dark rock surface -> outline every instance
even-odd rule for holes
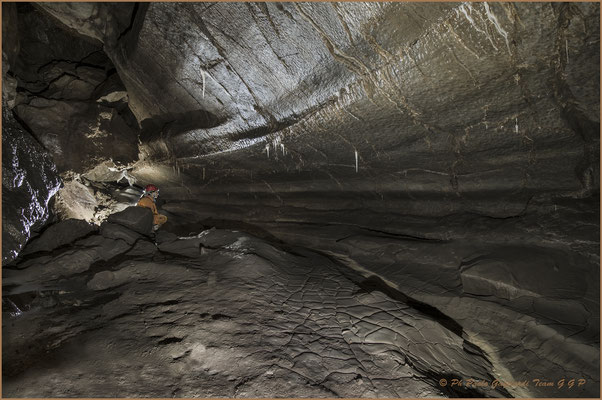
[[[241,228],[247,230],[254,225],[256,234],[313,249],[327,256],[333,261],[360,274],[369,283],[375,279],[393,290],[391,296],[398,292],[430,306],[457,322],[465,335],[485,352],[497,372],[497,379],[515,382],[536,379],[560,380],[565,376],[579,375],[592,384],[582,388],[579,396],[597,392],[599,364],[599,212],[596,208],[597,200],[556,199],[554,205],[533,201],[525,214],[514,218],[494,218],[469,214],[459,214],[436,218],[387,213],[317,211],[282,207],[282,217],[274,221],[271,207],[256,207]],[[171,222],[209,224],[210,218],[221,214],[225,220],[212,220],[215,225],[236,226],[235,219],[246,211],[239,208],[202,206],[172,202],[163,206],[176,215]],[[530,386],[509,388],[513,396],[558,397],[570,394],[561,390],[535,386],[532,381]],[[220,233],[208,236],[202,243],[206,248],[234,245],[237,235]]]
[[[131,113],[127,107],[127,96],[118,99],[108,96],[114,91],[124,90],[111,62],[103,52],[101,45],[72,32],[66,31],[56,24],[54,19],[30,4],[16,4],[16,21],[9,21],[16,34],[19,45],[18,55],[10,66],[10,73],[17,77],[19,95],[15,102],[15,113],[19,118],[52,155],[60,172],[71,171],[82,173],[108,159],[125,165],[138,159],[136,127],[131,126]]]
[[[157,242],[159,250],[166,253],[179,255],[187,257],[198,257],[201,253],[201,239],[196,237],[192,237],[190,238],[183,238],[179,240],[162,242]]]
[[[127,256],[139,256],[150,257],[154,255],[158,250],[156,244],[146,240],[142,240],[135,243],[131,250],[126,253]]]
[[[77,102],[40,98],[35,98],[26,104],[21,104],[16,107],[16,113],[32,130],[40,141],[52,154],[61,171],[72,170],[78,172],[85,172],[105,160],[110,159],[122,164],[126,164],[137,159],[137,149],[135,135],[122,118],[114,109],[93,103]]]
[[[352,396],[385,397],[437,396],[458,393],[436,385],[439,378],[459,375],[476,379],[490,379],[491,364],[463,338],[436,319],[405,302],[392,299],[377,290],[369,292],[357,286],[355,272],[341,270],[327,258],[301,249],[298,255],[288,253],[250,235],[213,229],[196,238],[218,246],[210,253],[184,259],[164,253],[149,260],[151,254],[98,267],[96,271],[64,280],[48,294],[57,299],[44,307],[30,298],[27,305],[38,304],[16,317],[5,319],[3,349],[4,372],[3,395],[50,396],[54,397],[110,395],[200,396],[260,397],[290,394],[315,397]],[[464,393],[501,395],[503,390],[479,389]],[[49,353],[41,364],[29,365],[40,350]],[[72,282],[83,278],[87,285],[75,290]],[[115,378],[123,383],[114,388],[105,384]],[[53,374],[48,376],[46,362],[53,364]],[[71,380],[76,368],[82,379]],[[77,361],[69,355],[77,349],[79,356]],[[26,340],[16,332],[28,332]],[[190,238],[176,240],[187,243]],[[15,273],[26,274],[27,269]]]
[[[126,228],[125,226],[116,223],[106,222],[101,225],[100,231],[102,236],[112,239],[120,239],[131,245],[135,243],[141,236],[139,231],[145,231],[145,228],[141,229],[137,227],[134,230]],[[143,225],[146,225],[146,221],[144,221]],[[113,221],[117,221],[114,218]]]
[[[107,222],[117,224],[141,234],[149,236],[152,231],[153,223],[153,215],[150,209],[136,206],[131,206],[120,212],[110,215]]]
[[[156,233],[155,238],[155,242],[158,244],[172,242],[178,239],[178,236],[175,234],[164,230],[160,230]]]
[[[40,236],[29,242],[21,254],[23,256],[38,252],[48,252],[73,242],[98,230],[96,226],[85,221],[73,219],[68,219],[49,226]]]
[[[9,287],[6,294],[16,294],[44,290],[53,290],[63,284],[64,280],[86,272],[98,262],[105,262],[123,254],[132,247],[123,240],[106,239],[101,236],[95,236],[79,241],[69,248],[62,250],[52,257],[35,258],[21,266],[17,265],[17,269],[3,271],[3,284]]]

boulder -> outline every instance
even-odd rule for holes
[[[108,222],[120,225],[147,236],[151,234],[153,225],[153,216],[151,210],[147,208],[135,206],[131,206],[120,212],[110,215],[108,219]]]
[[[43,251],[50,251],[73,242],[99,229],[96,226],[83,220],[73,219],[68,219],[49,226],[39,237],[32,240],[23,250],[22,255],[30,254]]]
[[[54,212],[63,219],[67,218],[80,219],[88,221],[93,221],[95,216],[95,210],[98,209],[99,201],[95,195],[93,189],[83,184],[78,179],[65,180],[60,190],[58,191],[54,205]]]
[[[57,278],[61,276],[68,276],[86,271],[88,270],[93,263],[99,261],[101,258],[100,252],[94,248],[80,250],[76,249],[64,254],[46,264],[42,276],[46,278]]]

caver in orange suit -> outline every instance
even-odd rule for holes
[[[157,187],[153,185],[147,185],[145,189],[145,193],[136,205],[143,207],[149,208],[153,214],[153,224],[155,225],[154,229],[157,229],[167,221],[167,217],[165,215],[159,214],[156,206],[155,201],[158,196],[159,191]]]

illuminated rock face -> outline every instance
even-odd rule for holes
[[[442,390],[438,380],[459,377],[510,383],[501,392],[471,390],[468,394],[548,397],[599,396],[599,3],[126,3],[42,3],[7,7],[2,26],[18,26],[3,33],[4,97],[13,114],[47,150],[32,153],[54,163],[68,181],[57,206],[61,216],[76,214],[96,223],[136,201],[141,184],[154,183],[162,189],[158,206],[169,219],[155,239],[108,222],[97,233],[53,251],[23,254],[4,278],[16,303],[36,288],[49,295],[57,320],[80,333],[95,325],[91,315],[100,315],[98,333],[80,337],[93,351],[120,343],[105,361],[138,351],[106,328],[140,341],[156,363],[141,372],[129,365],[103,370],[103,381],[127,375],[129,383],[111,389],[114,396],[430,396],[468,393]],[[52,381],[41,369],[25,377],[15,372],[8,389],[13,396],[96,396],[95,381],[84,387],[59,385],[39,394],[26,379]],[[79,346],[67,336],[39,336],[27,326],[48,327],[32,312],[8,336],[19,351],[21,328],[32,341]],[[4,198],[3,206],[37,211],[40,222],[55,181],[52,174],[38,197]],[[16,228],[13,256],[27,238],[26,229],[11,222],[2,230]],[[72,323],[69,313],[87,299],[98,314],[81,311]],[[189,373],[179,386],[157,365],[169,365],[175,377]],[[557,384],[562,379],[584,379],[572,390]],[[228,233],[198,233],[211,226],[234,229]],[[27,369],[27,359],[11,353],[10,360]],[[134,374],[157,384],[136,386]],[[267,250],[270,245],[242,232],[251,232],[280,248]],[[204,387],[191,383],[200,367]],[[9,113],[7,127],[20,128]],[[194,330],[197,316],[207,329]],[[552,389],[533,380],[557,382]],[[67,354],[66,372],[76,368]],[[95,360],[83,362],[92,375]],[[250,345],[228,347],[241,339]],[[240,321],[233,309],[247,312]],[[38,296],[35,305],[51,302]],[[151,321],[137,309],[149,310]]]
[[[15,121],[8,109],[3,108],[2,123],[3,128],[2,141],[2,246],[2,264],[10,263],[16,257],[30,237],[32,230],[42,228],[48,217],[48,203],[60,187],[60,181],[56,167],[52,159],[41,145]]]
[[[307,207],[326,197],[353,207],[387,210],[394,208],[421,215],[443,215],[461,210],[502,217],[521,213],[530,197],[552,192],[587,194],[598,187],[597,157],[599,116],[598,35],[599,5],[592,3],[571,4],[423,4],[401,3],[369,4],[259,4],[172,4],[152,3],[136,8],[130,29],[118,40],[100,38],[128,90],[130,107],[143,127],[141,148],[149,161],[168,160],[181,175],[176,186],[170,177],[163,178],[163,185],[185,187],[194,195],[219,204],[229,192],[229,201],[251,202],[252,196],[271,197],[277,203]],[[107,5],[89,17],[79,33],[99,39],[95,32],[115,19],[106,17],[118,12]],[[40,6],[71,27],[84,10],[50,3]]]

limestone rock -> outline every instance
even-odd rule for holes
[[[112,159],[116,162],[127,164],[137,158],[137,150],[136,135],[115,109],[92,102],[55,100],[36,97],[26,104],[21,104],[16,107],[16,112],[19,116],[30,128],[39,140],[52,153],[58,168],[62,171],[74,171],[82,173],[95,166],[99,161]],[[71,90],[66,86],[61,86],[62,90]]]
[[[39,257],[26,261],[21,265],[17,265],[18,270],[8,270],[3,276],[3,284],[13,286],[10,293],[19,293],[34,290],[40,290],[46,286],[56,285],[58,280],[86,272],[94,264],[108,261],[127,252],[132,246],[123,240],[105,238],[99,235],[95,235],[79,240],[54,257],[49,256]]]
[[[107,238],[100,235],[96,235],[85,239],[80,240],[74,244],[86,248],[91,248],[95,252],[97,260],[102,260],[107,261],[116,256],[123,254],[131,248],[131,244],[121,239]]]
[[[55,20],[34,5],[27,3],[21,3],[16,5],[18,21],[18,27],[13,32],[18,35],[20,51],[18,57],[18,62],[12,66],[15,73],[19,78],[20,85],[32,92],[40,92],[46,89],[51,82],[65,73],[77,76],[76,68],[80,62],[101,67],[107,66],[108,58],[102,54],[100,45],[84,39],[73,31],[70,32],[57,25]]]
[[[3,100],[58,162],[58,170],[78,183],[66,185],[64,200],[96,216],[135,202],[140,187],[150,182],[160,187],[169,221],[156,236],[158,246],[152,243],[148,218],[128,209],[103,226],[103,234],[83,238],[48,255],[36,254],[2,270],[7,318],[3,320],[3,394],[13,397],[278,397],[294,395],[300,397],[600,397],[600,181],[600,4],[593,2],[545,3],[423,3],[401,2],[363,3],[151,3],[70,3],[8,4],[4,15]],[[10,200],[9,219],[29,209],[37,188]],[[42,313],[29,309],[33,293],[43,291],[56,301]],[[535,386],[534,377],[557,382],[572,377],[585,379],[574,388]],[[455,378],[490,384],[473,388],[440,384]],[[494,380],[530,382],[520,387],[490,387]],[[203,226],[216,228],[193,236]]]
[[[126,30],[130,22],[130,16],[134,9],[134,5],[130,3],[80,3],[50,4],[40,3],[37,6],[63,23],[72,30],[80,33],[99,42],[111,42],[115,41],[121,32]]]

